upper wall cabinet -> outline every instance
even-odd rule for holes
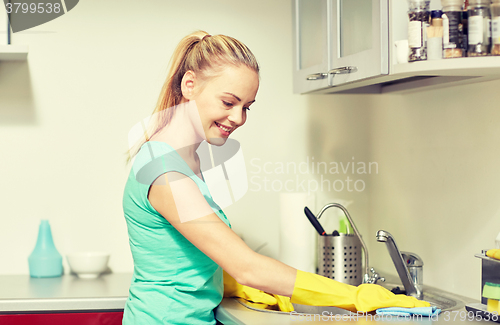
[[[470,57],[397,63],[395,43],[408,38],[408,8],[407,1],[401,0],[292,0],[293,12],[294,53],[293,58],[294,93],[402,93],[496,79],[500,79],[500,56]]]
[[[388,2],[383,0],[293,0],[294,56],[294,93],[301,93],[313,92],[380,75],[388,74]]]
[[[329,86],[328,70],[329,70],[329,45],[331,41],[330,31],[328,27],[330,20],[328,13],[329,6],[327,0],[294,0],[293,4],[294,52],[294,92],[299,93],[304,93],[325,88]]]
[[[332,40],[330,44],[330,60],[329,73],[331,86],[337,86],[345,83],[381,75],[388,74],[388,61],[382,59],[388,56],[388,40],[387,25],[388,15],[387,0],[330,0],[329,11]]]

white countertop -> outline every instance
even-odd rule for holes
[[[360,324],[372,323],[373,322],[385,324],[394,324],[394,322],[400,322],[424,324],[446,323],[449,324],[478,322],[479,316],[467,317],[472,315],[468,313],[464,306],[478,304],[480,303],[479,299],[474,299],[454,294],[425,285],[423,285],[424,293],[428,290],[432,289],[434,293],[438,293],[444,297],[453,298],[462,302],[455,310],[441,312],[437,317],[416,317],[408,319],[398,319],[395,315],[391,318],[372,315],[358,315],[354,314],[350,317],[347,315],[322,316],[317,314],[315,319],[313,315],[306,316],[283,312],[254,310],[244,306],[234,298],[224,298],[216,311],[216,318],[225,325],[289,325],[302,324],[306,325],[324,324],[330,322],[346,322]],[[397,277],[390,275],[385,275],[389,283],[398,283]],[[491,321],[484,324],[496,324]]]
[[[120,311],[124,308],[132,275],[131,273],[110,273],[95,279],[81,279],[73,275],[66,275],[55,278],[32,278],[28,275],[0,275],[0,314],[57,311]],[[226,325],[270,325],[305,324],[312,325],[335,321],[339,321],[363,324],[368,322],[387,323],[394,323],[395,319],[378,319],[368,316],[362,316],[339,319],[324,316],[315,318],[292,315],[290,313],[255,311],[244,306],[235,299],[231,298],[224,298],[217,309],[216,318]],[[433,319],[425,317],[417,319],[403,321],[411,323],[420,323],[433,324],[438,322],[451,324],[460,322],[460,318],[468,312],[462,308],[447,314],[441,313],[438,318]]]
[[[474,317],[472,321],[466,320],[468,313],[463,307],[457,310],[442,313],[435,317],[416,317],[407,319],[387,316],[384,317],[372,315],[361,315],[357,316],[354,314],[349,319],[348,315],[326,316],[316,315],[316,319],[312,314],[308,318],[304,316],[299,316],[288,313],[269,311],[270,312],[252,310],[239,303],[236,299],[230,298],[224,298],[217,309],[216,318],[224,324],[229,325],[293,325],[297,324],[310,325],[317,325],[332,322],[336,322],[362,324],[370,323],[391,324],[402,322],[409,324],[437,324],[435,323],[449,324],[478,322],[480,321]],[[483,324],[495,324],[492,321]]]
[[[95,279],[81,279],[74,275],[64,275],[60,277],[48,278],[33,278],[28,275],[0,275],[0,314],[40,311],[64,311],[85,310],[114,311],[123,310],[128,294],[132,273],[111,273],[102,275]]]

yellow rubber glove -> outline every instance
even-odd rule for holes
[[[491,249],[487,251],[486,254],[489,257],[500,260],[500,249]]]
[[[381,286],[374,284],[362,284],[357,287],[339,282],[316,274],[297,270],[297,275],[292,296],[290,301],[293,303],[316,306],[332,306],[341,308],[355,312],[366,312],[373,311],[379,308],[392,307],[402,307],[406,308],[421,307],[430,307],[429,303],[415,298],[403,295],[396,295]]]
[[[278,309],[281,311],[286,312],[290,312],[294,311],[294,308],[291,302],[290,297],[273,294],[273,295],[277,300]]]
[[[266,292],[247,286],[241,285],[224,270],[223,269],[224,289],[224,297],[239,297],[245,299],[253,306],[257,308],[283,311],[288,312],[295,311],[289,297],[266,293]]]

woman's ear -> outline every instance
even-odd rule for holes
[[[192,100],[192,99],[194,95],[194,91],[196,80],[196,76],[194,72],[190,70],[184,74],[184,75],[181,82],[181,89],[183,97],[187,99],[188,100]]]

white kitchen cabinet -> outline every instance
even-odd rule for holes
[[[387,0],[330,0],[331,33],[332,39],[330,43],[330,64],[329,68],[330,86],[336,86],[355,81],[388,74],[388,32],[388,19],[389,13]]]
[[[1,12],[4,10],[0,7],[0,61],[23,61],[27,59],[28,49],[28,45],[13,45],[9,44],[10,38],[10,26],[8,22],[8,18],[6,12]]]
[[[304,93],[327,89],[340,85],[381,75],[388,74],[388,0],[293,0],[294,44],[294,93]]]
[[[294,56],[294,92],[299,93],[304,93],[325,88],[329,86],[328,70],[329,70],[329,50],[330,36],[328,11],[329,7],[329,0],[293,0]]]
[[[318,94],[341,93],[405,93],[450,86],[500,79],[500,56],[473,57],[422,61],[406,63],[397,63],[395,57],[395,41],[407,39],[408,17],[407,1],[399,0],[292,0],[294,29],[294,64],[293,68],[294,86],[294,93],[313,93]],[[316,64],[304,64],[309,56],[314,55]]]

